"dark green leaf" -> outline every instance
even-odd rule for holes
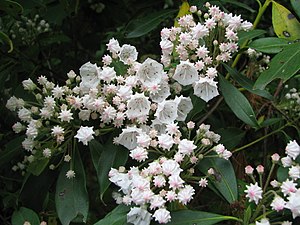
[[[244,214],[244,221],[243,219],[244,225],[248,225],[251,218],[252,213],[251,206],[250,204],[245,211]]]
[[[39,158],[41,159],[36,159],[31,163],[29,165],[27,169],[30,172],[34,175],[36,176],[40,175],[47,166],[48,165],[49,159],[47,158]]]
[[[287,168],[282,167],[280,166],[277,171],[277,178],[278,182],[282,182],[287,180],[289,177],[288,173],[289,169]]]
[[[0,157],[0,167],[1,167],[5,164],[10,162],[10,160],[11,160],[21,154],[22,154],[22,144],[21,144],[24,139],[24,135],[22,135],[12,140],[6,144],[5,149],[5,150],[1,152]]]
[[[266,31],[265,30],[255,29],[253,30],[252,30],[245,32],[247,31],[242,31],[238,32],[238,35],[239,39],[238,44],[240,45],[246,41],[260,36],[266,33]]]
[[[128,25],[126,30],[128,34],[125,36],[128,38],[133,38],[140,37],[148,33],[154,29],[163,21],[170,16],[174,14],[178,10],[164,10],[162,11],[156,12],[148,15],[142,18],[140,18],[130,21]]]
[[[216,173],[216,179],[211,179],[211,181],[215,187],[229,203],[231,203],[237,200],[238,196],[237,183],[234,170],[232,165],[230,161],[220,158],[205,158],[199,162],[197,166],[202,173],[206,174],[208,169],[213,168],[215,168],[214,169]]]
[[[86,179],[84,170],[82,162],[79,153],[77,148],[73,156],[74,160],[74,165],[75,177],[69,180],[66,176],[67,171],[71,168],[68,162],[64,164],[59,175],[56,187],[55,202],[57,213],[62,225],[69,225],[72,220],[76,218],[80,217],[81,222],[86,222],[87,217],[89,208],[89,202],[88,195],[86,187]]]
[[[22,12],[23,14],[23,7],[18,3],[14,1],[10,0],[3,0],[1,1],[0,2],[0,10],[4,11],[8,14],[14,17],[18,17]]]
[[[220,144],[221,142],[227,149],[231,150],[237,146],[245,135],[245,132],[238,128],[232,127],[228,127],[230,128],[222,128],[218,130],[217,129],[217,133],[221,136]]]
[[[22,206],[19,210],[14,212],[12,216],[12,225],[22,225],[27,221],[28,223],[29,221],[31,225],[40,225],[39,217],[38,216],[33,210],[23,207]]]
[[[264,89],[269,83],[275,79],[280,78],[285,82],[298,72],[300,68],[299,57],[300,59],[300,43],[296,43],[288,46],[284,48],[284,50],[276,55],[271,61],[268,69],[262,72],[260,76],[258,78],[254,86],[254,88],[260,89]]]
[[[121,205],[119,205],[112,211],[108,214],[102,219],[93,225],[126,225],[127,223],[127,213],[129,212],[130,208],[129,206]]]
[[[167,224],[170,225],[195,225],[193,224],[202,225],[210,225],[215,224],[222,221],[229,220],[233,220],[238,221],[238,218],[233,217],[229,216],[225,216],[217,214],[199,211],[185,210],[179,210],[181,211],[172,212],[171,215],[172,218],[170,223]]]
[[[247,124],[255,128],[259,126],[254,112],[249,102],[245,96],[236,88],[228,81],[222,76],[219,76],[220,85],[220,89],[227,105],[228,105],[237,117]]]
[[[7,35],[1,31],[0,32],[0,40],[1,40],[8,44],[9,46],[8,54],[9,52],[10,54],[13,50],[13,43],[9,37],[7,36],[9,35]]]
[[[254,81],[239,73],[236,69],[231,67],[226,64],[223,64],[223,65],[228,72],[234,79],[236,81],[244,88],[250,92],[257,95],[261,96],[270,100],[274,99],[273,98],[273,97],[270,93],[265,90],[258,90],[253,88],[254,84]]]
[[[125,66],[125,64],[123,62],[119,61],[113,60],[111,64],[111,65],[114,69],[117,75],[119,75],[124,76],[127,72],[127,66]]]
[[[186,121],[188,121],[192,120],[197,121],[199,116],[200,116],[201,112],[205,109],[206,104],[203,100],[198,97],[194,95],[191,95],[192,105],[193,103],[193,108],[189,113],[186,119]]]
[[[265,127],[270,126],[279,122],[283,120],[282,118],[270,118],[268,119],[263,121],[260,125],[261,127]]]
[[[298,0],[291,0],[291,4],[294,10],[298,16],[299,19],[300,17],[300,1]]]
[[[287,40],[279,38],[273,37],[265,37],[267,38],[262,38],[254,40],[254,41],[249,44],[249,47],[261,52],[271,54],[278,53],[283,50],[283,47],[289,45],[290,42]]]

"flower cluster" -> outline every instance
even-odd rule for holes
[[[192,176],[194,172],[194,166],[206,156],[215,157],[220,157],[227,160],[232,154],[221,144],[212,146],[219,141],[220,136],[209,130],[209,126],[202,124],[196,132],[196,136],[191,140],[185,138],[178,128],[177,124],[167,124],[164,133],[160,133],[154,128],[146,130],[134,128],[126,128],[120,136],[116,138],[116,142],[123,145],[129,149],[131,158],[139,162],[148,159],[148,153],[152,153],[158,156],[148,160],[146,166],[138,168],[133,166],[128,172],[123,166],[119,170],[112,168],[109,174],[110,181],[120,187],[121,195],[116,197],[117,203],[121,203],[132,206],[131,210],[128,214],[127,221],[136,224],[150,224],[151,216],[159,223],[168,223],[171,219],[170,213],[167,209],[167,205],[172,202],[177,202],[185,206],[193,197],[195,190],[188,182],[196,183],[201,187],[206,187],[207,183],[206,177]],[[194,126],[193,122],[188,122],[188,129],[191,133]],[[212,168],[208,174],[213,174]],[[154,211],[153,215],[148,211]]]
[[[276,153],[271,156],[272,162],[272,166],[269,174],[265,184],[263,186],[262,178],[265,173],[264,168],[262,165],[257,166],[256,170],[257,170],[259,177],[259,185],[255,178],[253,174],[254,170],[249,164],[245,169],[246,174],[250,176],[253,181],[250,185],[246,185],[245,193],[250,202],[254,202],[258,206],[259,210],[263,204],[266,208],[270,207],[273,212],[281,212],[285,209],[289,210],[292,214],[293,219],[300,216],[300,190],[298,182],[300,178],[300,166],[296,158],[300,155],[300,147],[295,140],[288,143],[285,149],[287,156],[280,158],[279,154]],[[284,168],[287,168],[287,172],[285,180],[280,181],[276,180],[270,181],[271,176],[273,171],[276,164],[278,164]],[[260,222],[256,221],[256,225],[260,225],[261,224],[266,225],[270,224],[268,218],[263,218]],[[269,203],[268,199],[273,196],[273,200]],[[286,221],[282,224],[291,224],[291,222]],[[263,216],[268,215],[268,211],[265,211]]]

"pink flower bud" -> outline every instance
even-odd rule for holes
[[[248,175],[252,175],[254,170],[253,167],[252,167],[249,165],[245,167],[245,173]]]
[[[281,159],[280,158],[279,154],[276,153],[272,155],[271,158],[273,162],[277,162]]]
[[[264,172],[264,167],[262,165],[258,165],[256,168],[257,172],[261,174]]]

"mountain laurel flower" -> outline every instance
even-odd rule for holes
[[[171,94],[170,89],[170,87],[168,83],[163,81],[164,82],[159,83],[159,85],[158,90],[154,93],[150,93],[150,97],[153,102],[158,103],[163,101]]]
[[[281,160],[282,166],[286,168],[286,167],[290,167],[291,166],[293,161],[292,160],[290,156],[288,156],[281,158]]]
[[[217,82],[216,82],[211,79],[207,77],[203,78],[199,78],[201,79],[195,83],[197,84],[194,85],[194,94],[202,99],[206,102],[219,95],[219,93],[217,89]]]
[[[166,124],[174,122],[178,115],[177,114],[177,105],[175,101],[171,100],[164,100],[163,102],[159,103],[156,111],[154,115],[160,122]]]
[[[247,189],[243,192],[247,193],[246,196],[248,199],[249,197],[249,202],[250,202],[254,201],[256,205],[257,203],[258,205],[259,200],[262,199],[262,192],[263,194],[262,188],[258,186],[257,182],[254,184],[246,185],[246,187]]]
[[[107,50],[114,54],[120,53],[119,52],[121,48],[119,44],[118,40],[117,40],[113,38],[110,39],[108,44],[106,44],[107,48]]]
[[[22,83],[24,90],[28,90],[31,91],[35,90],[37,86],[36,85],[30,78],[29,79],[22,81]]]
[[[300,147],[296,141],[295,139],[294,141],[290,141],[287,145],[285,150],[288,156],[292,158],[294,161],[300,153]]]
[[[19,133],[25,129],[27,128],[22,124],[19,122],[18,122],[16,123],[12,126],[12,128],[15,133]]]
[[[207,187],[208,183],[207,179],[205,178],[201,178],[199,182],[199,186],[202,187]]]
[[[296,186],[297,184],[292,181],[287,179],[286,181],[282,182],[281,187],[281,192],[285,195],[283,196],[290,195],[291,193],[295,193],[297,190]]]
[[[264,167],[262,165],[258,165],[256,168],[257,172],[260,174],[264,173]]]
[[[188,185],[185,186],[185,187],[179,190],[177,197],[180,203],[183,203],[181,204],[185,205],[192,199],[195,192],[194,188],[192,186]]]
[[[73,119],[72,115],[74,114],[70,111],[72,110],[62,109],[60,113],[59,114],[58,118],[63,122],[69,122]]]
[[[259,221],[261,222],[257,221],[256,220],[255,225],[270,225],[270,223],[268,219],[267,218],[263,218]]]
[[[173,139],[170,135],[166,134],[161,134],[163,135],[158,136],[158,141],[159,147],[160,147],[165,150],[168,150],[169,151],[173,145],[174,144],[174,140]]]
[[[194,142],[186,139],[182,139],[184,140],[181,140],[178,146],[178,152],[182,154],[183,155],[191,155],[193,153],[194,149],[198,148],[196,147],[198,146],[194,145]]]
[[[175,161],[171,159],[167,159],[169,160],[165,160],[162,164],[162,166],[161,164],[163,174],[167,176],[174,175],[179,175],[182,170],[180,167],[180,165]]]
[[[49,148],[45,148],[43,151],[43,156],[46,158],[50,158],[51,156],[51,150]]]
[[[191,100],[190,97],[183,97],[182,95],[178,97],[176,96],[174,100],[174,101],[177,105],[177,116],[176,120],[179,121],[185,121],[186,118],[188,113],[193,109],[193,105]]]
[[[300,169],[299,164],[298,166],[294,166],[290,167],[288,173],[289,177],[293,179],[294,180],[296,180],[300,178]]]
[[[176,66],[175,72],[172,78],[178,82],[180,84],[186,86],[186,85],[190,85],[198,81],[199,77],[198,72],[194,64],[190,62],[186,61],[181,61],[179,65]]]
[[[171,217],[170,212],[166,209],[165,208],[161,208],[159,209],[154,212],[153,216],[155,220],[156,221],[161,224],[165,224],[171,221]]]
[[[30,122],[32,118],[31,115],[31,111],[26,108],[21,108],[18,112],[18,117],[19,117],[21,121],[26,122]]]
[[[81,126],[79,130],[78,130],[76,135],[74,137],[78,139],[78,141],[83,143],[84,145],[88,145],[88,142],[92,140],[93,138],[94,140],[93,134],[95,134],[94,130],[93,132],[93,127]]]
[[[119,53],[119,57],[120,61],[127,65],[127,64],[131,64],[135,61],[137,60],[138,53],[135,47],[127,44],[124,44],[121,48]]]
[[[291,193],[289,197],[288,198],[287,197],[288,201],[285,206],[285,208],[289,209],[292,213],[293,219],[294,219],[299,216],[300,216],[300,189],[298,189],[295,193]]]
[[[25,103],[23,99],[19,98],[17,98],[14,96],[11,97],[7,100],[6,107],[7,108],[11,111],[15,111],[17,109],[24,107]]]
[[[114,69],[115,68],[109,67],[103,67],[101,72],[99,74],[100,79],[108,83],[112,81],[112,80],[116,78],[116,73]]]
[[[280,157],[278,153],[274,153],[271,157],[273,163],[277,163],[280,159]]]
[[[126,114],[129,119],[132,119],[148,115],[150,110],[150,104],[151,104],[147,97],[145,97],[144,93],[137,93],[134,95],[132,95],[130,99],[127,103],[127,110]]]
[[[134,127],[128,127],[124,129],[122,129],[122,133],[117,137],[114,140],[114,141],[116,144],[120,144],[124,146],[128,149],[131,150],[137,147],[137,137],[141,132],[142,134],[142,129],[136,128],[138,127],[132,126]]]
[[[135,207],[132,207],[127,215],[127,222],[136,225],[149,225],[151,220],[151,215],[146,209]]]
[[[60,127],[62,126],[56,125],[58,126],[55,126],[51,129],[52,133],[51,134],[56,137],[64,134],[64,128]]]
[[[139,147],[137,147],[130,151],[130,157],[135,160],[139,162],[145,161],[148,157],[148,153],[146,149],[138,146]]]
[[[154,60],[150,58],[147,58],[141,65],[138,70],[136,75],[137,77],[144,86],[149,87],[161,83],[162,79],[163,69],[163,65]]]
[[[284,209],[285,207],[286,201],[285,203],[284,199],[279,196],[275,196],[275,197],[270,205],[272,208],[274,210],[278,212]]]
[[[66,177],[69,179],[71,179],[75,177],[75,171],[73,170],[68,170],[66,174]]]

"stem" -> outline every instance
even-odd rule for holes
[[[198,126],[202,124],[215,110],[217,108],[224,98],[222,97],[221,96],[218,100],[208,112],[197,124]]]
[[[234,153],[238,152],[255,144],[276,133],[281,131],[283,129],[288,126],[290,126],[290,123],[288,123],[283,126],[272,132],[257,139],[243,146],[232,151],[232,153]]]
[[[275,167],[275,163],[273,162],[268,176],[264,187],[263,190],[263,192],[265,192],[268,185],[270,181],[271,177],[272,174]]]

